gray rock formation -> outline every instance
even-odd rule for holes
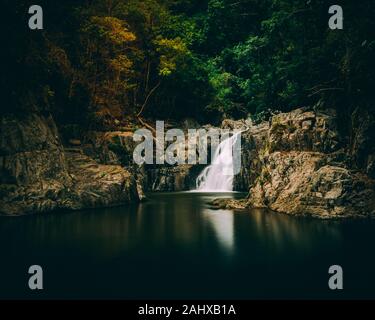
[[[179,191],[185,191],[195,187],[195,179],[199,172],[194,165],[181,165],[171,166],[167,164],[163,165],[147,165],[139,166],[133,163],[133,152],[137,144],[133,139],[133,132],[114,131],[112,132],[90,132],[86,135],[82,149],[85,154],[95,159],[98,163],[110,165],[121,165],[134,175],[136,179],[138,189],[141,199],[145,198],[143,191],[154,191],[158,192]]]
[[[369,162],[370,156],[365,160],[364,172],[353,170],[342,142],[336,128],[334,112],[318,113],[305,109],[300,109],[274,116],[269,123],[263,123],[250,129],[243,137],[244,143],[244,168],[240,176],[236,180],[250,186],[249,195],[247,201],[222,201],[215,203],[215,206],[240,208],[249,207],[266,207],[276,211],[296,215],[305,215],[323,218],[361,217],[371,216],[375,214],[375,184],[369,175]]]
[[[291,112],[273,116],[270,121],[255,125],[242,121],[224,120],[221,128],[234,129],[247,129],[242,134],[241,172],[233,178],[235,190],[250,190],[247,198],[241,201],[229,200],[214,201],[213,206],[227,208],[266,207],[275,211],[296,215],[305,215],[323,218],[364,217],[375,215],[374,148],[372,137],[375,119],[367,113],[355,112],[353,116],[354,135],[349,146],[341,137],[336,126],[336,116],[333,111],[317,112],[306,109],[298,109]],[[22,118],[2,116],[0,126],[0,213],[12,215],[43,212],[61,209],[79,209],[119,205],[144,199],[144,190],[155,191],[182,191],[194,188],[196,178],[204,166],[196,165],[148,165],[139,167],[132,162],[133,151],[136,145],[133,140],[131,131],[89,132],[79,139],[69,139],[70,147],[63,148],[53,118],[34,114],[30,114]]]
[[[93,207],[117,205],[139,200],[136,182],[127,170],[118,165],[101,165],[89,157],[81,154],[81,149],[64,150],[59,138],[55,123],[51,117],[45,117],[35,114],[30,114],[22,118],[16,118],[12,116],[1,117],[0,130],[0,213],[10,215],[45,212],[60,209],[70,209],[74,210]]]
[[[281,152],[277,151],[266,156],[262,159],[263,167],[261,172],[250,191],[248,201],[248,205],[255,207],[267,207],[275,211],[298,215],[309,215],[324,218],[356,216],[366,216],[374,210],[374,185],[363,175],[354,173],[344,167],[334,165],[328,157],[321,153],[300,151]]]
[[[165,166],[150,168],[148,170],[148,181],[150,182],[149,189],[153,191],[160,191],[165,192],[170,191],[174,192],[181,191],[193,190],[196,186],[196,179],[203,167],[196,165],[189,165],[185,165],[173,166]]]

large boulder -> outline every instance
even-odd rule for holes
[[[330,153],[336,151],[340,148],[340,140],[335,121],[335,110],[327,110],[326,113],[319,113],[301,108],[287,113],[283,113],[276,115],[271,118],[271,124],[269,134],[269,152],[298,150],[299,151],[312,151],[326,153]]]
[[[105,165],[99,164],[94,160],[80,152],[67,152],[66,155],[69,172],[73,180],[74,186],[66,200],[64,206],[71,209],[77,209],[103,207],[113,206],[131,202],[139,199],[139,192],[135,177],[129,171],[118,165]]]
[[[30,114],[21,118],[10,116],[2,116],[0,127],[0,205],[0,213],[7,214],[18,214],[49,211],[56,209],[58,205],[55,199],[60,197],[64,192],[72,186],[73,182],[68,172],[64,154],[53,119],[35,114]]]
[[[45,117],[34,114],[30,114],[22,118],[17,118],[9,116],[5,116],[1,118],[0,127],[0,184],[31,184],[40,183],[40,181],[51,180],[64,184],[69,184],[70,179],[66,169],[66,164],[63,149],[59,139],[58,132],[52,117]]]
[[[375,202],[374,183],[361,174],[355,174],[346,168],[328,164],[332,161],[322,153],[290,151],[292,152],[274,152],[264,159],[262,171],[249,195],[248,204],[254,207],[267,207],[275,211],[296,215],[308,215],[321,218],[350,217],[367,216],[375,210]]]

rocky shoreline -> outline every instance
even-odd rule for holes
[[[249,192],[248,197],[239,201],[222,199],[213,202],[213,207],[238,209],[255,208],[267,208],[280,213],[321,218],[375,217],[375,176],[374,167],[375,151],[368,147],[369,140],[367,136],[374,122],[367,117],[367,121],[355,120],[361,123],[350,146],[340,134],[337,128],[335,113],[330,109],[323,112],[302,108],[288,113],[276,114],[268,121],[253,126],[244,121],[224,120],[222,128],[232,129],[248,128],[242,135],[242,165],[240,174],[234,177],[234,190]],[[135,166],[131,157],[135,146],[131,131],[87,132],[82,140],[73,140],[63,143],[52,117],[35,114],[30,114],[22,118],[3,117],[0,126],[1,133],[0,150],[0,214],[15,215],[30,213],[40,213],[62,209],[74,210],[122,205],[143,200],[145,191],[184,191],[194,187],[195,179],[202,169],[200,165],[168,166]],[[366,155],[362,150],[369,150]]]
[[[243,136],[245,156],[243,160],[246,173],[247,181],[250,187],[248,198],[240,201],[228,200],[218,200],[213,203],[214,207],[239,209],[250,208],[267,208],[277,212],[301,216],[308,216],[325,219],[334,218],[363,217],[370,217],[375,216],[375,185],[373,167],[373,154],[361,155],[368,159],[362,168],[355,165],[355,159],[349,154],[357,154],[353,148],[349,148],[337,130],[335,111],[317,112],[304,108],[273,116],[269,122],[253,127]],[[354,148],[362,148],[361,142],[353,143]],[[361,140],[367,143],[367,139],[362,136]]]
[[[2,118],[1,125],[0,160],[0,185],[1,189],[0,206],[0,213],[4,215],[16,215],[32,213],[42,213],[61,209],[76,210],[87,208],[92,208],[114,206],[140,200],[142,191],[137,188],[137,181],[131,173],[120,165],[103,165],[83,153],[81,149],[67,149],[63,147],[55,123],[51,117],[45,117],[35,114],[30,114],[23,118],[6,117]]]

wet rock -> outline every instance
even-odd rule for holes
[[[235,200],[228,198],[218,198],[220,199],[215,199],[210,203],[213,209],[227,209],[242,210],[246,209],[247,205],[246,201],[245,199],[241,200]]]

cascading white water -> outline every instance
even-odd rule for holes
[[[231,137],[221,142],[215,152],[211,165],[207,166],[200,174],[196,180],[197,191],[204,192],[229,192],[233,191],[234,168],[233,151],[233,147],[241,133],[241,132],[235,134]]]

